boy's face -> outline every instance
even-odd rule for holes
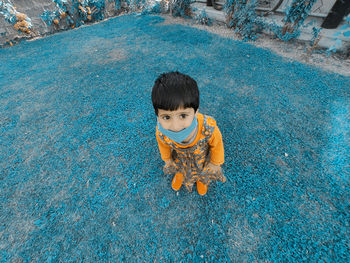
[[[178,132],[190,126],[196,114],[196,113],[193,108],[185,108],[181,107],[176,110],[172,111],[158,109],[158,117],[157,117],[159,122],[163,128],[174,132]]]

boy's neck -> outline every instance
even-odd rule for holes
[[[191,142],[196,135],[198,130],[198,124],[196,128],[197,129],[194,129],[190,135],[183,141],[181,142],[186,144],[190,142]]]

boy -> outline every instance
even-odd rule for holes
[[[195,80],[188,76],[177,72],[168,72],[160,75],[155,82],[152,91],[152,101],[157,119],[156,137],[158,144],[162,160],[165,162],[164,173],[169,174],[175,174],[172,181],[172,188],[177,192],[183,184],[191,193],[194,182],[197,186],[197,190],[200,195],[205,195],[207,192],[207,187],[211,181],[218,180],[222,182],[226,181],[222,171],[221,166],[224,162],[224,151],[222,137],[214,119],[198,112],[199,102],[199,92],[197,84]]]

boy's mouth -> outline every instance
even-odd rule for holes
[[[180,132],[186,129],[187,128],[183,128],[183,129],[177,131],[175,130],[170,130],[168,131],[175,132]]]

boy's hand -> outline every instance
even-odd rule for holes
[[[220,181],[225,182],[226,182],[226,177],[224,176],[220,165],[216,165],[210,162],[209,162],[205,168],[206,172],[210,174],[212,174],[221,175],[221,179],[219,179]]]
[[[165,166],[170,166],[172,164],[172,160],[169,160],[165,162]]]
[[[221,168],[221,166],[220,165],[216,165],[210,162],[209,162],[207,166],[206,165],[206,170],[210,173],[216,174],[216,173],[220,172]]]
[[[164,166],[163,169],[164,174],[167,174],[168,175],[176,173],[176,167],[175,163],[171,160],[167,161],[166,161]]]

